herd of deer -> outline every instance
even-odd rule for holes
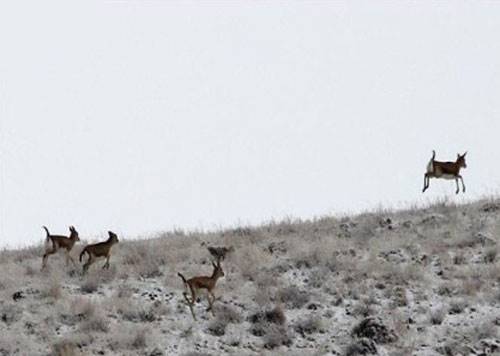
[[[226,254],[232,251],[232,248],[220,247],[207,247],[210,254],[215,257],[216,263],[212,262],[214,269],[211,276],[199,276],[187,279],[180,273],[177,274],[181,277],[185,287],[184,297],[191,311],[192,316],[196,321],[196,318],[193,307],[197,300],[197,295],[200,290],[207,289],[207,299],[210,306],[205,310],[214,312],[212,307],[213,303],[216,299],[213,290],[218,279],[224,275],[220,262],[225,258]],[[80,241],[79,235],[74,226],[69,226],[70,236],[54,235],[51,234],[46,226],[43,226],[46,232],[46,245],[45,252],[42,259],[42,270],[46,267],[48,258],[50,255],[54,254],[60,250],[65,252],[67,266],[70,260],[76,267],[76,264],[70,253],[77,241]],[[85,246],[81,252],[79,258],[80,263],[84,255],[88,253],[88,260],[83,266],[83,275],[87,272],[90,266],[100,257],[105,257],[106,261],[102,268],[108,270],[112,246],[119,242],[118,236],[113,231],[108,231],[109,238],[106,241]],[[188,298],[187,291],[191,291],[191,299]]]
[[[185,289],[183,295],[191,311],[193,318],[196,319],[193,307],[197,300],[198,291],[205,289],[207,293],[208,308],[205,310],[214,313],[212,307],[216,298],[213,292],[218,279],[224,275],[220,262],[224,259],[225,255],[232,250],[224,247],[220,248],[209,247],[208,250],[216,259],[216,263],[212,262],[213,268],[213,272],[211,276],[196,276],[187,280],[181,273],[177,273],[184,283]],[[466,168],[466,164],[465,160],[466,152],[462,155],[458,154],[455,162],[443,162],[435,160],[435,151],[433,151],[433,155],[427,166],[426,172],[424,176],[424,184],[423,193],[428,189],[431,178],[454,179],[456,183],[456,193],[458,194],[460,190],[458,181],[461,180],[463,192],[465,192],[465,186],[460,172],[461,168]],[[77,230],[73,226],[69,226],[70,236],[55,235],[51,235],[47,227],[43,226],[46,232],[46,247],[42,262],[42,270],[46,267],[48,257],[60,250],[64,251],[66,255],[66,265],[71,260],[75,266],[77,266],[70,253],[75,243],[80,240]],[[106,261],[102,268],[109,268],[109,262],[111,254],[111,248],[119,241],[117,235],[111,231],[108,231],[109,238],[106,241],[85,246],[79,257],[80,263],[86,252],[89,256],[87,261],[83,266],[83,273],[85,274],[98,257],[105,257]],[[189,299],[187,291],[191,292],[191,299]]]

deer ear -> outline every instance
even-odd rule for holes
[[[465,154],[464,152],[463,157],[465,157],[467,153],[467,151],[465,151]]]

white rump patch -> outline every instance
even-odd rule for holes
[[[431,159],[428,164],[427,167],[427,173],[433,173],[434,171],[433,160]]]
[[[453,180],[457,178],[453,175],[451,174],[444,174],[439,177],[440,178],[448,180]]]

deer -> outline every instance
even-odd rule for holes
[[[217,280],[225,275],[219,262],[216,263],[212,262],[212,265],[214,269],[212,274],[210,277],[206,276],[198,276],[191,278],[187,280],[180,272],[178,275],[182,280],[184,284],[185,288],[183,295],[190,309],[192,316],[195,321],[197,320],[193,309],[194,304],[197,300],[197,296],[198,292],[202,289],[207,289],[207,300],[209,304],[206,311],[211,311],[213,316],[215,316],[213,309],[213,303],[216,299],[213,291],[215,287]],[[187,294],[188,288],[191,293],[191,299],[190,301]],[[210,301],[210,295],[213,298]]]
[[[111,254],[111,247],[119,242],[118,236],[112,231],[108,231],[109,238],[106,241],[85,246],[80,254],[79,259],[80,263],[85,253],[87,253],[89,257],[88,261],[84,264],[83,269],[83,274],[85,274],[90,266],[90,265],[94,263],[98,257],[105,257],[106,261],[102,268],[103,269],[109,269],[109,262]]]
[[[425,192],[429,187],[431,177],[432,178],[440,178],[449,180],[454,179],[456,183],[456,194],[458,194],[460,190],[458,181],[461,180],[462,185],[463,194],[466,190],[462,176],[460,174],[460,170],[467,167],[465,158],[467,153],[466,151],[463,155],[457,154],[457,158],[455,162],[444,162],[436,161],[435,158],[436,154],[433,149],[433,154],[427,166],[427,170],[424,176],[424,186],[422,192]]]
[[[69,226],[70,233],[69,237],[60,235],[51,235],[47,227],[43,225],[43,228],[46,232],[46,243],[45,252],[42,259],[42,270],[46,267],[47,261],[49,256],[59,251],[60,249],[65,250],[66,256],[66,265],[68,265],[70,259],[75,267],[76,265],[75,260],[71,257],[70,253],[75,243],[80,240],[79,235],[77,231],[74,226]],[[48,244],[51,243],[51,245]]]
[[[227,255],[235,250],[233,246],[227,247],[214,247],[209,246],[207,249],[211,255],[215,258],[216,262],[219,263],[225,259],[226,255]]]

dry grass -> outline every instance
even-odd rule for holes
[[[101,306],[91,302],[90,299],[82,302],[83,303],[76,308],[80,310],[76,315],[82,319],[79,325],[79,331],[86,333],[93,333],[98,332],[105,333],[109,331],[109,322],[108,318],[104,315],[104,310]]]
[[[323,320],[320,316],[316,315],[308,315],[299,320],[294,323],[293,327],[296,332],[304,337],[309,334],[314,334],[320,332],[325,332],[325,324]]]
[[[448,312],[446,308],[442,307],[438,308],[436,308],[430,311],[429,316],[430,323],[433,325],[441,325],[446,317],[446,316]]]
[[[46,298],[50,298],[53,300],[59,300],[63,295],[62,286],[60,280],[56,279],[52,279],[49,284],[45,286],[45,287],[41,292],[41,296]]]
[[[288,309],[296,309],[301,308],[310,300],[310,296],[307,290],[300,290],[296,287],[290,286],[279,291],[278,295],[280,302],[284,304]]]
[[[63,340],[57,342],[53,344],[52,349],[52,355],[55,356],[76,356],[81,355],[81,353],[77,346],[73,341]]]
[[[145,354],[227,353],[248,355],[313,354],[313,350],[354,355],[376,349],[387,355],[423,355],[467,350],[464,344],[453,343],[453,338],[459,336],[475,349],[481,340],[498,337],[496,321],[487,316],[498,315],[500,272],[496,241],[500,228],[499,201],[491,199],[461,206],[445,200],[425,207],[394,211],[384,209],[348,217],[325,217],[309,220],[285,219],[254,227],[246,226],[210,232],[173,231],[145,240],[122,241],[114,252],[109,271],[100,268],[104,261],[96,263],[86,276],[81,276],[81,268],[66,267],[63,256],[50,258],[47,270],[40,272],[42,246],[0,253],[0,331],[0,354],[23,355],[18,345],[24,345],[24,354],[95,355],[103,351],[126,355]],[[215,317],[206,312],[205,294],[195,306],[198,322],[194,323],[182,295],[183,285],[176,272],[181,272],[188,277],[212,273],[207,246],[231,246],[236,248],[222,263],[226,276],[218,282],[215,293],[219,299],[214,305]],[[400,338],[382,345],[350,334],[365,317],[377,317]]]
[[[115,353],[119,353],[125,350],[134,350],[135,352],[139,352],[139,350],[143,350],[147,348],[149,344],[151,336],[151,329],[143,326],[127,326],[127,327],[118,329],[111,333],[108,339],[107,344],[110,350],[114,351]]]

